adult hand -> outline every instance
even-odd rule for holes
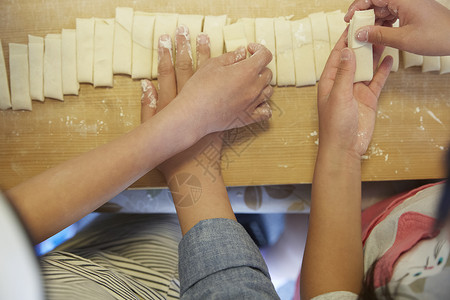
[[[196,124],[201,137],[209,133],[242,126],[270,118],[271,114],[270,106],[266,103],[273,93],[273,88],[269,85],[273,74],[266,66],[272,59],[272,53],[262,45],[252,43],[247,47],[251,56],[246,59],[246,49],[242,47],[233,52],[227,53],[219,57],[210,59],[188,80],[178,95],[169,105],[184,105],[185,114],[194,115]]]
[[[348,154],[359,159],[366,152],[372,136],[375,123],[377,103],[380,93],[390,72],[392,57],[388,56],[381,64],[370,82],[363,82],[353,83],[356,66],[354,52],[345,45],[346,30],[331,53],[320,79],[318,89],[318,98],[320,149],[329,149],[338,154]],[[374,47],[374,66],[376,66],[384,47]]]
[[[390,46],[402,50],[422,55],[450,55],[450,10],[433,0],[355,0],[350,6],[348,11],[344,19],[349,22],[356,10],[364,10],[373,8],[376,16],[376,26],[371,26],[363,27],[355,33],[358,40],[375,44]],[[394,28],[390,27],[398,17],[400,21],[399,28]]]

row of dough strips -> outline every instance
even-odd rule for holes
[[[88,18],[76,18],[76,29],[62,29],[61,34],[47,34],[45,38],[30,35],[28,44],[9,43],[10,86],[9,87],[3,51],[0,40],[0,109],[32,110],[32,100],[44,101],[45,97],[64,101],[64,95],[78,95],[81,83],[92,84],[96,87],[113,87],[113,74],[123,74],[130,75],[132,79],[157,78],[158,46],[158,38],[163,34],[170,34],[173,38],[177,26],[184,25],[189,28],[194,66],[196,62],[196,37],[201,32],[207,33],[210,39],[211,56],[215,57],[249,43],[254,42],[264,44],[275,56],[268,66],[273,72],[272,84],[280,86],[300,86],[314,85],[320,76],[331,50],[347,26],[344,20],[344,13],[340,11],[314,13],[303,19],[295,20],[290,17],[268,18],[242,18],[233,23],[227,15],[211,16],[140,12],[126,7],[116,7],[116,17],[110,19]],[[404,52],[404,67],[423,65],[423,71],[431,71],[450,72],[450,62],[447,57],[424,57]],[[357,61],[372,62],[371,45],[354,41],[356,55],[361,57]],[[355,22],[356,28],[374,23],[373,11],[361,17],[361,22]],[[399,50],[386,48],[385,52],[394,57],[393,72],[398,70]],[[360,65],[357,69],[365,69],[370,78],[362,77],[356,80],[371,79],[372,73],[371,67]],[[365,53],[357,49],[368,48]]]

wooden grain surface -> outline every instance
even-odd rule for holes
[[[79,97],[66,96],[64,102],[46,99],[45,103],[33,102],[33,112],[11,111],[0,111],[0,187],[9,188],[57,164],[107,142],[136,127],[139,123],[140,93],[139,83],[125,76],[114,76],[114,88],[95,88],[82,83]],[[450,138],[450,74],[440,75],[434,73],[422,74],[419,68],[411,68],[391,75],[381,97],[375,133],[367,158],[363,163],[363,180],[394,180],[444,177],[442,160]],[[227,185],[289,184],[311,182],[315,160],[318,125],[316,103],[316,87],[296,88],[276,88],[272,100],[274,115],[270,121],[225,133],[227,139],[222,164],[224,177]],[[59,32],[64,28],[75,28],[75,17],[114,17],[116,6],[130,6],[137,10],[152,12],[167,12],[204,14],[226,14],[235,19],[241,17],[273,17],[285,15],[294,15],[294,19],[305,17],[310,13],[319,11],[346,10],[349,1],[316,0],[246,1],[237,0],[185,1],[134,1],[88,0],[66,1],[2,0],[0,4],[0,36],[8,66],[8,42],[27,43],[27,34],[42,35]],[[132,186],[136,188],[165,186],[165,182],[157,171],[152,171]]]

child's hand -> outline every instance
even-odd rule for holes
[[[357,31],[356,35],[358,40],[363,41],[367,41],[371,43],[389,46],[414,53],[424,55],[450,55],[450,11],[442,5],[433,0],[355,0],[350,6],[347,14],[345,17],[345,21],[349,22],[356,10],[363,10],[371,8],[375,9],[376,21],[376,25],[388,25],[386,26],[371,26],[365,27]],[[400,21],[400,28],[395,28],[389,27],[398,18]]]
[[[389,74],[392,63],[392,57],[387,57],[380,66],[374,76],[372,81],[367,83],[353,83],[356,66],[354,52],[345,46],[346,29],[330,55],[320,80],[318,88],[318,105],[319,117],[320,149],[329,149],[338,155],[343,154],[348,154],[359,159],[366,151],[371,140],[375,124],[377,101],[381,91]],[[376,66],[383,49],[374,46],[374,58]]]

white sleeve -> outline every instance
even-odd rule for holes
[[[358,295],[354,293],[346,291],[335,291],[337,292],[332,292],[320,295],[313,298],[310,300],[353,300],[358,299]]]

